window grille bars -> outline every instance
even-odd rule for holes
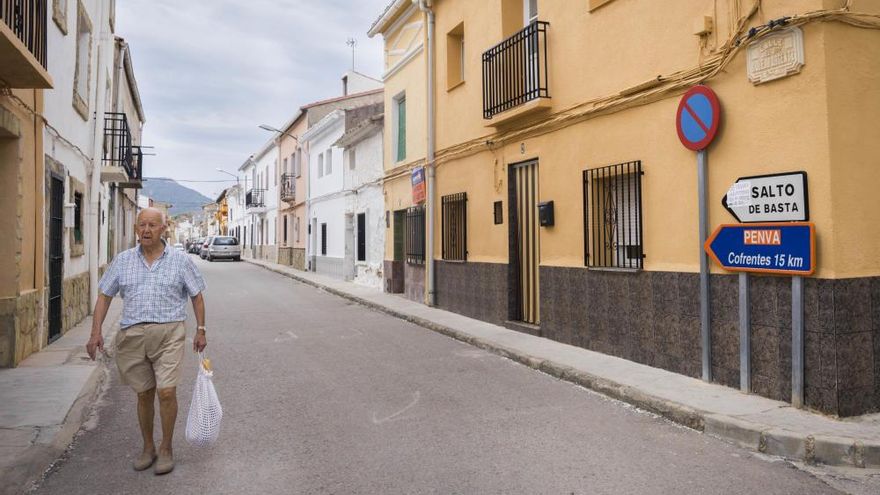
[[[640,160],[583,171],[584,236],[585,265],[592,268],[610,268],[643,269],[643,248],[642,201],[641,178],[643,174]]]
[[[467,243],[466,212],[467,200],[466,193],[458,193],[442,197],[442,259],[456,261],[466,261],[467,257]]]

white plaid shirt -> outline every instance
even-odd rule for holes
[[[144,322],[166,323],[186,320],[186,305],[189,298],[194,297],[204,290],[206,286],[205,281],[192,260],[184,252],[174,249],[166,243],[163,254],[149,267],[139,245],[118,254],[99,282],[99,291],[112,298],[118,294],[123,298],[123,313],[120,325],[122,329]]]

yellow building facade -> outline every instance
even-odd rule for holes
[[[17,18],[6,18],[0,14],[0,208],[3,212],[0,228],[4,234],[0,243],[0,367],[14,367],[29,355],[47,345],[49,338],[44,320],[49,302],[47,271],[48,254],[44,248],[49,219],[44,217],[43,211],[46,200],[43,148],[43,122],[40,117],[44,104],[44,89],[52,88],[52,81],[46,69],[46,16],[45,5],[32,5],[27,8],[20,6],[4,14]]]
[[[872,123],[880,114],[880,28],[877,2],[809,0],[631,2],[624,0],[554,2],[538,0],[427,1],[434,19],[435,189],[433,231],[423,235],[433,245],[434,283],[418,295],[442,308],[560,341],[692,376],[703,377],[699,285],[700,256],[696,153],[683,147],[676,132],[676,111],[683,93],[699,83],[711,87],[720,99],[722,116],[718,135],[707,150],[708,227],[737,222],[720,202],[738,178],[795,172],[806,172],[810,221],[816,232],[816,271],[804,282],[805,406],[844,417],[880,410],[880,323],[874,315],[880,306],[880,261],[874,255],[880,242],[880,199],[873,191],[880,179],[874,160],[880,150],[880,134]],[[427,39],[428,15],[407,2],[394,2],[370,31],[384,36],[386,57],[386,208],[392,230],[397,211],[412,205],[411,171],[424,163],[431,124],[426,118]],[[791,399],[791,276],[750,275],[751,355],[749,390],[779,400]],[[737,276],[712,265],[710,285],[711,380],[734,387],[741,386]],[[396,156],[395,96],[406,93],[406,159]],[[425,266],[396,259],[394,235],[386,236],[386,265],[403,264],[403,272],[424,270]],[[407,56],[405,35],[416,30],[425,48]]]
[[[413,197],[411,179],[413,169],[424,165],[426,156],[427,102],[425,95],[427,79],[425,46],[426,42],[426,17],[417,6],[409,2],[393,2],[371,28],[369,35],[383,35],[385,48],[385,71],[383,75],[385,102],[385,127],[383,140],[384,168],[385,172],[384,189],[386,217],[386,244],[383,274],[386,292],[403,293],[412,300],[423,301],[425,296],[425,264],[415,256],[409,256],[411,262],[407,262],[406,249],[407,215],[409,211],[411,225],[418,224],[418,214],[423,212]]]

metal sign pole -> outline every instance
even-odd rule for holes
[[[712,381],[711,358],[710,311],[710,294],[708,260],[708,255],[703,248],[708,235],[707,202],[707,151],[703,149],[697,152],[697,165],[699,208],[700,269],[700,310],[702,357],[702,380],[707,381]]]
[[[750,281],[748,273],[741,272],[739,275],[739,314],[740,339],[740,387],[742,392],[750,393],[750,298],[749,292],[750,286]]]
[[[803,278],[795,275],[792,279],[792,380],[792,405],[797,408],[802,408],[804,401],[804,345],[803,292]]]

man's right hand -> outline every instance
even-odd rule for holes
[[[92,335],[89,340],[86,346],[87,352],[90,358],[94,361],[96,358],[96,351],[100,350],[102,353],[104,350],[104,344],[102,335],[98,334],[99,335]]]

